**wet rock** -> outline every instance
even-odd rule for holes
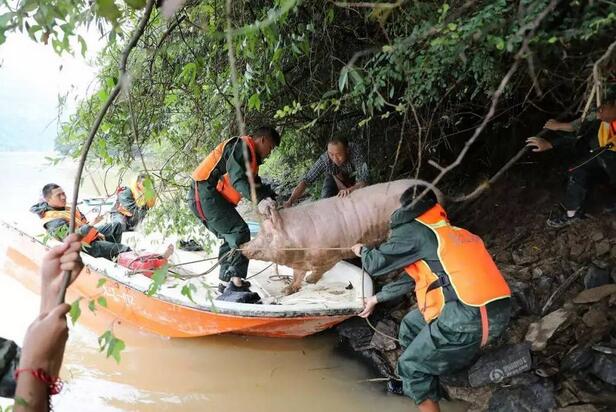
[[[478,388],[456,387],[447,387],[446,385],[445,389],[448,395],[452,399],[461,400],[467,402],[469,405],[467,412],[474,412],[485,411],[488,409],[488,405],[493,393],[493,389],[489,386],[485,386]]]
[[[610,273],[612,280],[613,283],[616,283],[616,266],[611,269],[611,273]],[[612,249],[616,251],[616,246]],[[616,255],[612,257],[615,259],[616,259]]]
[[[578,294],[573,300],[573,302],[578,304],[587,303],[592,303],[597,302],[604,298],[616,293],[616,284],[610,284],[602,286],[596,288],[590,289],[585,290]]]
[[[590,347],[584,346],[577,346],[571,350],[566,354],[562,360],[560,365],[561,371],[566,372],[575,372],[589,368],[592,364],[594,359],[594,354]]]
[[[609,270],[600,268],[593,264],[589,268],[584,278],[584,286],[586,289],[590,289],[602,286],[606,284],[610,283],[610,275]]]
[[[603,240],[595,244],[595,252],[597,256],[601,256],[606,254],[611,251],[610,250],[610,244],[608,240]]]
[[[532,362],[528,343],[505,346],[495,350],[487,352],[481,356],[477,362],[468,369],[468,379],[471,386],[477,387],[491,383],[498,383],[506,379],[524,372],[530,370]]]
[[[571,245],[570,251],[569,253],[571,258],[578,258],[584,253],[585,249],[586,246],[582,243],[573,243],[575,244]]]
[[[546,380],[541,382],[529,385],[505,388],[500,388],[495,391],[489,403],[488,411],[509,412],[527,411],[531,412],[540,412],[552,410],[556,407],[556,402],[552,385]]]
[[[345,343],[349,344],[351,349],[356,352],[369,349],[373,346],[371,346],[372,337],[374,333],[370,327],[366,323],[363,319],[356,317],[341,323],[337,328],[338,333],[341,339],[345,340]]]
[[[564,309],[558,309],[542,318],[539,322],[532,323],[529,327],[525,340],[531,343],[531,349],[534,351],[540,351],[545,349],[548,341],[554,333],[570,316],[570,312]]]
[[[370,347],[382,351],[388,351],[396,349],[397,345],[395,340],[394,340],[389,337],[397,337],[398,333],[398,329],[394,321],[390,319],[386,319],[377,323],[375,327],[380,333],[374,333],[370,343]]]
[[[530,286],[530,282],[524,282],[513,279],[507,279],[509,285],[512,293],[512,309],[511,316],[515,318],[522,314],[539,313],[540,308],[533,290]]]
[[[372,349],[372,338],[374,334],[372,330],[363,319],[355,317],[348,320],[337,326],[337,330],[339,339],[337,349],[346,354],[357,357],[361,359],[383,377],[395,377],[395,360],[399,356],[393,351],[384,352]],[[393,361],[386,355],[394,354]]]
[[[599,353],[595,357],[591,370],[593,374],[605,382],[611,385],[616,385],[616,356]]]
[[[602,231],[598,229],[594,231],[591,234],[590,238],[595,242],[597,242],[603,239],[604,239],[604,235]]]
[[[515,264],[520,266],[524,266],[538,261],[540,257],[538,253],[529,248],[525,248],[523,249],[519,249],[512,252],[512,259]]]
[[[596,412],[600,411],[597,408],[590,404],[585,404],[581,405],[573,405],[562,408],[559,408],[554,411],[556,412]]]
[[[616,259],[616,245],[615,245],[611,247],[610,254],[610,258],[615,259]],[[616,280],[615,281],[616,283]]]
[[[566,407],[570,405],[579,403],[579,400],[575,394],[567,387],[563,387],[555,395],[557,403],[561,408]]]
[[[595,332],[599,331],[603,331],[609,327],[609,323],[605,309],[602,307],[597,305],[592,307],[583,315],[582,319],[585,324]]]

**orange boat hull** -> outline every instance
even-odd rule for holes
[[[106,308],[98,306],[97,310],[106,311],[111,317],[159,335],[171,337],[194,337],[226,333],[286,338],[299,338],[316,333],[331,327],[352,316],[347,314],[305,317],[242,317],[191,308],[149,296],[86,267],[67,292],[67,301],[71,302],[81,297],[85,302],[104,295],[108,304]],[[12,230],[5,230],[3,240],[6,245],[6,254],[5,271],[37,294],[40,289],[39,269],[42,258],[49,248],[27,234]],[[103,286],[97,287],[100,278],[107,280]]]

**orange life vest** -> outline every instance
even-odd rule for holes
[[[203,181],[208,179],[215,168],[223,157],[224,150],[227,144],[235,139],[229,139],[216,147],[199,165],[194,171],[191,176],[195,182]],[[216,189],[226,200],[234,205],[238,204],[243,196],[233,187],[228,173],[225,173],[216,184]],[[249,151],[251,159],[250,166],[253,176],[257,176],[259,167],[257,162],[257,158],[255,148],[255,142],[251,136],[242,136],[241,139],[246,145]]]
[[[613,145],[608,149],[616,152],[616,121],[610,123],[606,122],[601,122],[598,133],[598,139],[599,147],[603,148],[604,147],[611,143]]]
[[[436,235],[438,243],[438,254],[439,260],[458,299],[463,303],[470,306],[481,307],[493,301],[504,298],[509,297],[511,293],[508,285],[502,276],[480,238],[466,230],[450,225],[444,209],[437,203],[435,206],[415,219],[430,229]],[[445,295],[442,287],[429,287],[440,279],[425,261],[421,260],[408,265],[405,270],[415,281],[415,291],[419,309],[427,322],[437,318],[445,305]]]
[[[45,211],[41,217],[44,227],[49,222],[54,220],[61,219],[70,224],[71,208],[67,206],[64,210],[51,210]],[[82,239],[82,243],[89,245],[95,240],[96,240],[102,236],[93,225],[86,235]],[[75,219],[75,229],[77,229],[84,225],[88,224],[88,222],[84,215],[76,208]]]

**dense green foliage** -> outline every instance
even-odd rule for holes
[[[296,182],[334,133],[343,133],[366,148],[374,181],[417,173],[428,177],[435,171],[425,165],[428,158],[445,163],[454,157],[486,112],[493,92],[511,65],[531,22],[548,6],[548,0],[415,2],[398,2],[393,6],[356,7],[328,1],[233,1],[231,17],[234,50],[237,61],[239,98],[248,129],[270,122],[283,130],[283,143],[262,171],[284,185]],[[189,1],[168,19],[156,10],[129,61],[130,78],[125,80],[124,91],[103,121],[92,151],[92,160],[105,166],[118,165],[149,170],[156,177],[158,190],[164,189],[167,206],[158,211],[160,216],[172,217],[174,223],[155,223],[162,230],[166,224],[189,231],[189,221],[182,207],[189,172],[216,143],[239,132],[232,103],[233,92],[225,33],[225,1]],[[531,39],[525,59],[509,83],[496,115],[476,153],[484,166],[499,147],[520,146],[528,130],[585,98],[593,65],[614,39],[616,8],[613,2],[564,0],[543,20]],[[0,17],[0,43],[5,30],[25,30],[37,41],[49,42],[58,52],[78,50],[71,42],[84,43],[75,29],[85,24],[97,24],[110,43],[100,56],[100,87],[60,129],[59,145],[75,156],[111,88],[118,82],[117,62],[123,45],[135,25],[145,1],[98,0],[93,2],[62,0],[51,2],[24,0]]]

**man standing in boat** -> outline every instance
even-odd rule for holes
[[[131,250],[129,247],[118,242],[113,241],[120,237],[114,232],[118,225],[106,224],[99,227],[93,226],[102,220],[102,216],[98,216],[91,225],[84,215],[77,208],[75,219],[75,231],[82,236],[82,242],[86,253],[94,257],[100,257],[112,260],[119,254]],[[66,194],[60,186],[54,183],[49,183],[43,187],[42,192],[44,200],[32,206],[30,210],[41,218],[44,227],[49,234],[59,240],[63,240],[67,236],[70,222],[71,207],[66,205]]]
[[[151,179],[146,173],[140,173],[131,186],[123,186],[118,189],[116,202],[111,211],[111,223],[119,226],[114,234],[120,234],[126,231],[132,231],[145,217],[147,213],[156,203],[156,197]],[[122,239],[118,238],[113,240],[118,242]]]
[[[264,126],[255,130],[251,135],[232,138],[220,143],[199,165],[192,174],[192,184],[188,194],[188,203],[190,208],[210,232],[223,241],[219,251],[221,289],[228,287],[234,292],[248,292],[250,284],[246,280],[249,260],[242,253],[233,250],[250,240],[250,229],[235,208],[242,198],[251,199],[253,188],[257,199],[259,213],[267,215],[275,203],[272,199],[276,196],[269,186],[262,183],[258,174],[259,166],[280,143],[280,135],[273,127]],[[254,187],[251,187],[249,173],[252,177]]]
[[[397,368],[401,381],[391,380],[388,384],[388,391],[411,397],[423,412],[439,411],[439,376],[469,366],[481,348],[501,334],[508,324],[510,315],[510,290],[480,238],[465,230],[451,225],[444,210],[431,192],[413,205],[416,187],[410,187],[400,197],[401,207],[391,215],[390,225],[391,231],[388,240],[376,248],[366,247],[360,244],[353,246],[353,252],[361,258],[363,267],[371,276],[377,277],[402,268],[409,274],[367,300],[365,310],[358,316],[369,317],[377,303],[403,296],[414,287],[418,307],[407,314],[400,325],[399,339],[403,352],[399,359]]]

